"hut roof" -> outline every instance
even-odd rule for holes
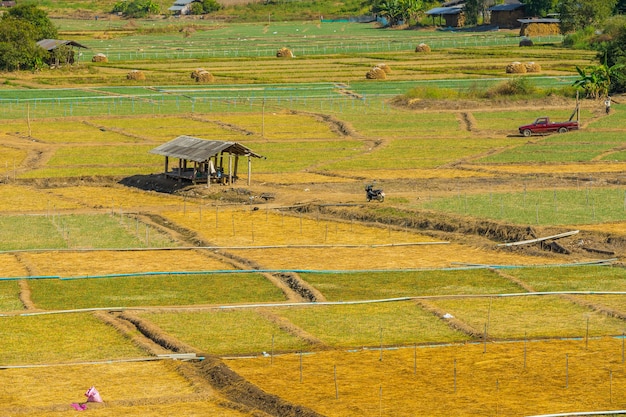
[[[554,23],[560,23],[560,19],[554,18],[529,18],[525,19],[517,19],[520,23],[524,24],[537,23],[547,24]]]
[[[37,45],[48,51],[53,50],[60,46],[65,45],[74,46],[80,48],[88,49],[89,48],[74,41],[68,40],[44,39],[37,42]]]
[[[464,5],[458,5],[460,6],[444,7],[437,7],[429,10],[424,14],[429,15],[453,15],[461,13],[463,10]]]
[[[238,155],[250,156],[258,158],[264,157],[255,153],[248,148],[236,142],[209,140],[183,135],[172,140],[149,151],[154,154],[199,162],[205,161],[212,157],[221,153],[226,152]]]
[[[513,11],[518,9],[524,7],[524,4],[520,3],[510,3],[506,4],[502,4],[493,6],[488,9],[490,11]]]

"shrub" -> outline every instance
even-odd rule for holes
[[[491,88],[486,92],[485,96],[488,98],[492,98],[500,96],[505,96],[528,95],[532,94],[536,91],[530,84],[526,78],[522,77],[517,77],[501,83]]]

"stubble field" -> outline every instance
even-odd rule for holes
[[[581,131],[523,139],[515,128],[537,116],[570,117],[575,99],[480,101],[470,105],[448,100],[426,100],[402,107],[391,99],[426,81],[444,87],[485,89],[506,80],[505,63],[512,60],[540,61],[545,73],[528,81],[548,88],[570,84],[576,67],[591,62],[592,54],[572,54],[549,42],[524,50],[505,45],[512,34],[478,35],[398,32],[399,41],[364,49],[380,30],[347,24],[303,25],[308,34],[320,30],[308,53],[285,62],[269,56],[224,56],[198,55],[173,52],[168,58],[117,49],[107,65],[83,62],[75,69],[26,74],[2,74],[2,117],[10,119],[0,127],[0,261],[0,327],[4,342],[0,352],[0,415],[51,415],[75,414],[71,402],[84,402],[83,391],[95,384],[106,403],[87,405],[93,415],[296,415],[300,416],[527,415],[560,412],[617,410],[625,408],[623,267],[626,206],[622,159],[625,114],[619,96],[608,117],[599,102],[581,101]],[[163,160],[147,151],[180,135],[239,142],[267,158],[253,161],[250,186],[245,185],[246,166],[235,185],[178,184],[162,178]],[[276,24],[274,40],[263,26],[242,25],[247,51],[277,50],[288,43],[297,26]],[[218,76],[214,85],[189,85],[190,71],[205,66]],[[366,69],[383,61],[394,71],[386,81],[365,81]],[[373,180],[387,192],[385,203],[365,202],[363,186]],[[198,43],[211,34],[219,45],[233,44],[230,27],[194,34]],[[427,38],[442,45],[427,56],[420,56],[405,46]],[[549,236],[579,230],[570,237],[508,247],[499,244]],[[145,84],[122,79],[130,67],[148,72]],[[135,34],[128,44],[148,45],[158,38]],[[204,360],[172,361],[171,357],[186,352]],[[98,29],[80,41],[99,45]],[[363,49],[340,49],[342,36],[347,46],[362,41]]]

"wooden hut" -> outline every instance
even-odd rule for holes
[[[443,18],[445,22],[445,27],[462,27],[465,22],[465,16],[463,12],[464,4],[460,4],[447,7],[437,7],[429,10],[424,14],[431,16],[433,20],[433,24],[442,24],[441,19]],[[435,23],[435,19],[437,16],[439,19],[439,23]]]
[[[255,153],[248,148],[236,142],[209,140],[183,135],[149,151],[154,154],[165,156],[165,167],[164,172],[166,176],[180,181],[185,180],[195,183],[206,182],[208,187],[211,182],[226,184],[231,184],[238,179],[238,167],[240,157],[246,157],[248,165],[247,176],[247,185],[250,185],[251,177],[251,158],[265,158]],[[179,163],[170,170],[170,158],[177,158]]]
[[[75,53],[74,48],[88,49],[89,48],[76,42],[69,40],[44,39],[37,42],[38,46],[48,51],[47,64],[50,65],[73,64],[75,61]],[[61,54],[61,56],[54,52],[61,47],[65,47],[69,48],[68,54]],[[62,59],[65,62],[61,62]]]
[[[501,28],[520,28],[521,22],[517,19],[522,19],[525,15],[525,5],[518,2],[516,3],[500,4],[489,8],[490,14],[490,24],[495,25]]]

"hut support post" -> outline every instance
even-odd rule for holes
[[[239,155],[235,155],[234,170],[234,174],[233,172],[234,178],[236,178],[238,177],[238,171]]]
[[[233,162],[232,153],[229,152],[228,157],[228,181],[231,186],[232,184],[233,175],[232,171],[233,167]]]
[[[169,157],[167,156],[165,156],[165,170],[164,172],[167,176],[169,161]]]
[[[195,160],[194,163],[194,164],[192,176],[192,184],[194,185],[196,184],[196,180],[198,169],[198,164]]]
[[[251,157],[252,156],[248,155],[248,168],[247,181],[247,185],[250,186],[251,184]]]

